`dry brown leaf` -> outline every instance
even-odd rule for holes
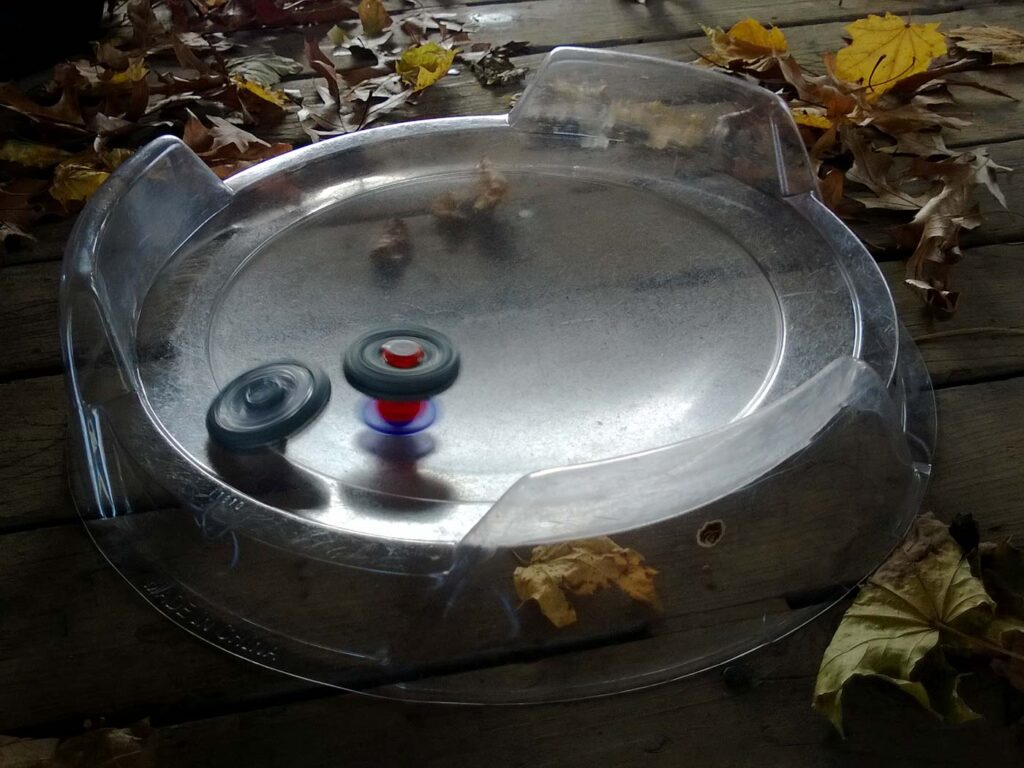
[[[505,177],[496,171],[488,159],[483,159],[478,167],[478,178],[474,193],[472,207],[475,212],[484,213],[492,211],[502,202],[507,192],[508,185]]]
[[[37,239],[32,235],[24,231],[18,226],[11,222],[0,220],[0,243],[4,242],[10,237],[17,237],[32,240]]]
[[[432,203],[432,211],[434,216],[442,222],[453,222],[464,221],[468,219],[468,215],[464,210],[458,198],[450,191],[445,191],[435,197]]]
[[[219,178],[226,178],[257,163],[291,150],[293,146],[283,143],[271,144],[222,118],[212,115],[208,117],[213,127],[208,129],[193,113],[188,112],[189,117],[183,130],[183,140],[211,169]]]
[[[81,734],[63,739],[18,739],[0,736],[0,766],[7,768],[150,768],[155,765],[155,746],[156,734],[146,720],[126,729],[104,728],[87,731]]]
[[[989,183],[1001,197],[995,178],[995,172],[1004,168],[993,163],[984,150],[975,150],[938,162],[919,159],[913,161],[909,174],[911,178],[936,180],[940,187],[919,210],[911,222],[893,230],[898,243],[916,243],[914,251],[907,263],[907,285],[922,295],[928,304],[945,313],[955,311],[957,296],[950,283],[950,267],[962,258],[959,242],[960,232],[978,227],[981,221],[975,190],[979,183]]]
[[[956,47],[966,51],[990,54],[994,65],[1011,65],[1024,63],[1024,33],[1004,27],[982,25],[984,26],[967,26],[959,27],[948,32],[946,36],[953,40]]]
[[[941,156],[949,156],[956,154],[947,147],[941,131],[912,131],[900,134],[897,138],[897,144],[879,148],[878,152],[897,154],[911,155],[926,158]]]
[[[395,218],[388,223],[371,253],[371,259],[380,264],[399,264],[408,260],[411,256],[411,244],[407,227],[401,219]]]
[[[603,537],[535,547],[532,552],[529,564],[516,568],[513,577],[516,594],[521,601],[535,600],[544,616],[556,627],[562,628],[577,622],[577,614],[568,597],[590,595],[601,589],[616,586],[635,600],[658,608],[659,603],[654,584],[656,570],[644,564],[644,557],[634,550],[621,547],[608,537]]]
[[[847,125],[842,128],[841,133],[844,145],[848,148],[853,156],[853,164],[846,174],[847,180],[858,183],[868,188],[874,194],[870,196],[852,196],[855,200],[870,208],[883,208],[897,210],[918,211],[930,200],[929,192],[913,194],[905,190],[903,185],[907,182],[909,175],[906,168],[900,168],[891,154],[877,152],[856,126]]]

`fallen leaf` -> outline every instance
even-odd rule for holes
[[[69,157],[71,153],[56,147],[37,143],[11,139],[0,143],[0,161],[10,162],[29,167],[44,168],[51,167]]]
[[[906,267],[906,276],[909,286],[920,292],[920,286],[912,281],[923,282],[936,291],[922,293],[927,302],[946,313],[956,310],[956,295],[952,291],[949,277],[950,267],[962,257],[959,245],[959,237],[962,230],[975,228],[982,223],[974,191],[978,184],[985,184],[999,200],[1003,197],[996,181],[996,171],[1008,170],[992,162],[984,149],[977,149],[938,162],[915,158],[908,173],[908,177],[937,180],[939,191],[931,195],[910,223],[891,230],[899,244],[916,244]]]
[[[986,588],[996,601],[1001,612],[1024,620],[1024,552],[1009,541],[1003,541],[996,544],[982,545],[979,549],[979,556],[981,576]]]
[[[956,47],[966,51],[990,54],[994,65],[1011,65],[1024,63],[1024,33],[1003,27],[983,25],[959,27],[948,32],[947,37],[953,40]]]
[[[110,173],[96,168],[92,165],[70,161],[65,161],[56,167],[50,190],[50,194],[61,203],[66,205],[70,202],[85,201],[109,178]]]
[[[422,45],[412,47],[403,52],[395,65],[395,71],[405,82],[412,86],[413,91],[420,91],[432,85],[442,78],[450,69],[458,50],[448,49],[434,42],[429,42]]]
[[[507,192],[508,185],[506,178],[496,171],[488,159],[483,159],[478,167],[478,178],[474,191],[472,207],[475,212],[482,213],[493,211],[503,200]]]
[[[108,81],[112,84],[125,84],[137,82],[145,78],[149,74],[149,69],[145,66],[143,58],[139,57],[134,57],[129,59],[128,66],[122,71],[115,72]]]
[[[146,720],[129,728],[105,728],[88,731],[80,735],[61,740],[55,750],[52,768],[151,768],[156,765],[155,752],[156,733]]]
[[[433,199],[432,206],[432,212],[434,216],[442,222],[449,223],[468,220],[468,215],[457,197],[450,191],[444,191]]]
[[[906,286],[912,290],[924,303],[941,317],[948,317],[954,314],[957,309],[960,295],[958,291],[954,291],[941,288],[937,288],[928,282],[918,279],[909,278],[904,281]]]
[[[379,263],[393,264],[407,261],[411,255],[411,245],[407,227],[401,219],[395,218],[390,221],[382,233],[370,255],[373,260]]]
[[[766,27],[753,18],[747,18],[733,25],[727,32],[720,28],[702,27],[705,34],[712,45],[712,52],[705,57],[710,62],[726,67],[738,62],[749,64],[754,71],[762,71],[774,65],[774,58],[788,51],[788,44],[783,32],[776,26]]]
[[[853,164],[846,174],[846,179],[868,188],[872,195],[847,194],[868,208],[880,208],[892,210],[919,211],[933,198],[930,190],[914,193],[904,189],[909,173],[897,164],[891,154],[877,152],[858,134],[846,137],[845,144],[850,149],[854,159]],[[848,126],[843,133],[850,131]]]
[[[518,83],[525,78],[528,70],[524,67],[517,67],[511,60],[511,56],[517,55],[526,50],[528,43],[513,41],[485,52],[481,56],[470,62],[470,69],[484,87],[503,87]]]
[[[1002,657],[998,656],[992,660],[992,670],[1008,680],[1013,687],[1020,691],[1024,692],[1024,624],[1018,621],[1004,622],[997,619],[990,628],[990,636],[993,642],[1006,651],[1006,655]]]
[[[390,16],[380,0],[360,0],[357,10],[364,32],[371,37],[377,37],[393,23]]]
[[[335,25],[328,30],[327,37],[333,45],[338,46],[342,45],[348,38],[348,36],[344,29],[339,26]]]
[[[34,236],[26,232],[14,223],[0,220],[0,243],[4,242],[10,237],[18,237],[33,240],[37,239]],[[2,755],[2,750],[0,750],[0,755]]]
[[[535,547],[532,551],[529,564],[514,569],[513,580],[517,596],[522,601],[535,600],[546,618],[559,629],[577,622],[577,612],[567,597],[590,595],[600,589],[616,586],[634,600],[657,607],[659,603],[654,584],[656,570],[644,564],[644,557],[634,550],[621,547],[608,537],[603,537]]]
[[[282,77],[301,73],[303,68],[300,62],[288,57],[271,54],[258,54],[231,59],[226,62],[229,75],[269,88],[281,81]]]
[[[936,130],[924,131],[917,130],[899,134],[896,145],[879,148],[878,151],[883,153],[904,154],[928,158],[938,156],[949,156],[956,154],[946,146],[942,133]]]
[[[960,548],[948,533],[947,527],[929,514],[919,517],[907,538],[868,581],[844,616],[824,656],[818,673],[814,703],[842,733],[842,694],[846,685],[855,677],[875,677],[891,682],[935,714],[953,723],[976,717],[957,694],[955,682],[942,698],[929,690],[920,676],[922,662],[945,640],[957,646],[990,622],[996,606],[979,579],[973,576]]]
[[[231,79],[240,91],[245,91],[254,95],[262,100],[278,107],[284,108],[287,103],[285,96],[280,92],[256,82],[240,76],[233,76]]]
[[[213,127],[208,129],[193,113],[188,112],[189,116],[183,131],[183,140],[211,169],[220,178],[226,178],[257,163],[291,150],[291,144],[281,143],[271,144],[222,118],[213,115],[207,116]]]
[[[20,229],[29,227],[47,213],[55,213],[60,211],[60,207],[48,193],[49,181],[44,179],[23,177],[10,180],[0,186],[0,220],[14,225]]]
[[[797,124],[826,130],[833,127],[834,123],[825,113],[824,109],[809,107],[791,107],[791,112],[794,119]]]
[[[841,79],[864,86],[869,98],[877,97],[895,85],[899,80],[926,70],[933,59],[946,53],[947,49],[945,38],[937,30],[939,23],[910,23],[891,13],[886,13],[884,18],[873,14],[853,22],[845,28],[851,38],[851,43],[837,52],[835,59],[835,72]]]
[[[54,738],[41,739],[19,738],[0,736],[0,766],[7,768],[51,768],[53,764],[53,758],[59,741]]]
[[[727,33],[730,43],[734,46],[747,49],[749,54],[754,57],[788,52],[788,44],[783,32],[776,26],[766,27],[756,20],[749,17],[733,25]]]

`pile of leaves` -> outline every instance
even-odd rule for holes
[[[519,42],[500,47],[473,42],[455,13],[412,10],[392,15],[379,0],[131,0],[115,5],[104,40],[94,45],[91,57],[57,64],[50,78],[29,88],[0,82],[0,241],[12,236],[29,237],[30,228],[41,219],[74,213],[134,150],[162,133],[179,136],[222,178],[293,148],[289,144],[266,139],[285,118],[297,118],[310,140],[359,130],[406,104],[447,74],[462,49],[481,81],[492,86],[515,83],[526,71],[512,66],[508,57],[522,48]],[[305,36],[305,61],[249,49],[258,29],[292,27]],[[287,87],[301,77],[317,82],[311,94]]]
[[[824,201],[841,217],[856,218],[867,209],[888,209],[906,217],[902,223],[889,229],[892,245],[912,251],[907,263],[906,284],[943,316],[955,311],[959,295],[952,285],[951,268],[961,257],[960,234],[982,224],[976,191],[983,185],[1003,207],[1006,203],[997,183],[997,174],[1010,170],[993,162],[983,148],[960,152],[946,146],[946,131],[967,126],[969,122],[942,109],[954,103],[954,88],[975,88],[1013,98],[960,74],[968,71],[1024,63],[1024,34],[1000,27],[961,27],[942,34],[937,23],[912,23],[889,13],[860,19],[847,26],[848,44],[837,52],[824,55],[822,74],[810,74],[791,54],[783,31],[748,18],[729,29],[705,29],[712,50],[700,59],[704,63],[779,93],[790,105],[814,165]]]
[[[818,674],[814,703],[842,733],[842,692],[857,677],[880,678],[894,685],[948,723],[958,723],[979,717],[958,694],[959,682],[971,664],[985,663],[1017,690],[1024,691],[1024,553],[1008,541],[978,544],[977,528],[970,517],[959,518],[951,528],[927,514],[919,517],[905,541],[869,580],[845,614],[823,658]]]

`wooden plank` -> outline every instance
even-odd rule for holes
[[[4,413],[0,436],[0,530],[70,520],[73,516],[64,468],[65,436],[64,376],[53,376],[0,385],[0,413]]]
[[[425,768],[483,764],[494,766],[617,766],[735,766],[758,765],[803,768],[818,766],[992,765],[1001,767],[1020,766],[1019,729],[1006,728],[997,722],[978,722],[956,729],[946,728],[884,685],[853,685],[845,697],[847,740],[839,739],[809,705],[815,667],[823,645],[821,634],[806,632],[787,641],[788,658],[756,677],[751,689],[731,692],[717,673],[626,696],[530,708],[417,706],[340,696],[220,717],[160,729],[159,763],[198,766],[275,766],[300,757],[304,766],[336,766],[340,754],[353,765],[416,765]]]
[[[0,632],[0,733],[35,725],[103,715],[116,720],[148,715],[177,718],[210,712],[213,706],[235,706],[309,688],[304,684],[241,663],[198,642],[157,615],[137,597],[94,550],[86,535],[74,525],[4,535],[4,556],[0,561],[0,600],[5,616]],[[1019,500],[1024,491],[1024,473],[1020,472],[1024,424],[1014,417],[1024,402],[1024,377],[1005,381],[939,391],[941,429],[938,466],[931,500],[935,509],[947,517],[958,511],[972,511],[979,520],[986,536],[1024,534],[1024,521],[1019,514]],[[804,682],[799,705],[790,714],[804,720],[809,684]],[[809,652],[795,648],[792,659],[803,659]]]
[[[46,261],[57,261],[63,257],[63,251],[75,222],[75,216],[65,219],[39,224],[31,228],[31,234],[36,239],[10,238],[0,245],[0,266]]]
[[[58,372],[61,364],[58,335],[58,291],[60,268],[60,262],[45,262],[37,264],[16,265],[0,268],[0,325],[5,329],[4,354],[0,360],[0,381],[14,377],[46,374]]]

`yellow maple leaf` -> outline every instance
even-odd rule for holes
[[[12,139],[0,143],[0,160],[30,167],[44,168],[52,166],[66,159],[70,153],[58,148],[43,144]]]
[[[833,121],[826,115],[824,111],[818,108],[802,107],[791,107],[791,112],[796,123],[800,125],[829,130],[833,125]]]
[[[569,595],[590,595],[600,589],[616,586],[635,600],[657,607],[659,603],[653,580],[658,571],[644,564],[644,557],[634,550],[621,547],[608,537],[602,537],[536,547],[532,550],[530,564],[515,568],[513,580],[517,596],[522,601],[535,600],[544,616],[558,629],[577,622],[576,611],[568,599]]]
[[[363,28],[363,32],[370,37],[378,37],[385,29],[391,25],[392,21],[390,16],[380,0],[361,0],[358,6],[357,11]]]
[[[865,86],[868,98],[876,98],[906,77],[926,70],[933,59],[947,52],[946,38],[937,30],[938,23],[908,23],[898,16],[886,12],[884,17],[873,15],[855,21],[846,27],[852,42],[839,51],[835,58],[835,73],[840,79]]]
[[[67,160],[56,167],[49,193],[57,200],[64,204],[73,201],[85,201],[103,184],[110,175],[109,172],[99,170],[91,165]]]
[[[732,26],[728,32],[730,39],[735,43],[745,43],[755,48],[760,49],[768,53],[780,53],[788,51],[788,44],[783,32],[777,26],[765,27],[757,20],[748,17]]]
[[[784,34],[777,26],[766,27],[753,18],[747,18],[733,25],[727,32],[720,28],[702,27],[714,50],[707,58],[719,65],[726,66],[733,61],[753,62],[763,58],[788,52],[788,44]]]
[[[243,89],[255,95],[261,99],[282,108],[285,107],[287,102],[284,94],[271,88],[266,87],[258,83],[240,76],[232,76],[231,79],[239,89]]]
[[[420,91],[440,80],[449,70],[458,51],[454,49],[447,49],[434,42],[429,42],[422,45],[412,47],[403,52],[400,58],[395,65],[395,70],[407,84],[412,85],[414,91]]]
[[[124,84],[137,82],[145,78],[149,71],[145,66],[143,58],[130,58],[128,67],[125,70],[117,72],[111,77],[109,82],[113,84]]]

